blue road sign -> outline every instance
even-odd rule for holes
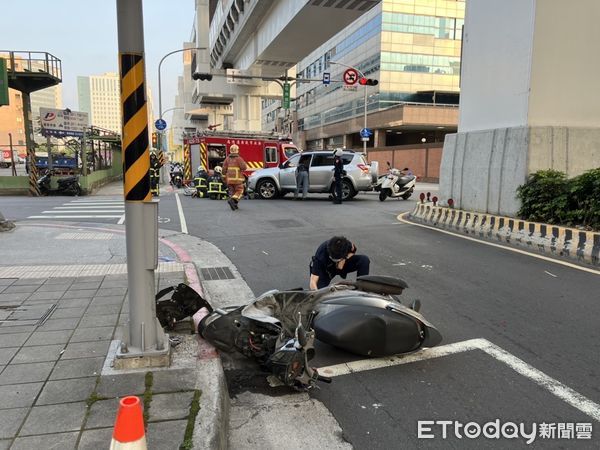
[[[166,121],[163,119],[159,119],[155,121],[155,126],[157,130],[162,131],[166,129],[167,125]]]
[[[324,72],[323,75],[323,84],[328,85],[329,85],[331,81],[330,77],[330,73],[326,72]]]
[[[360,136],[364,138],[367,138],[373,134],[372,130],[368,128],[364,128],[360,130]]]

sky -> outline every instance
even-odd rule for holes
[[[0,0],[0,50],[29,51],[40,51],[50,53],[62,61],[63,81],[63,107],[78,110],[77,89],[77,76],[99,75],[108,72],[118,73],[118,46],[116,8],[116,0]],[[194,0],[143,0],[146,77],[152,91],[154,114],[158,117],[158,63],[163,56],[171,51],[183,48],[183,43],[189,40],[194,20]],[[183,73],[182,53],[177,53],[164,59],[161,70],[163,111],[174,106],[174,102],[177,91],[177,77]],[[166,113],[166,120],[170,120],[170,113]]]

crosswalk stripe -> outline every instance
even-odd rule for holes
[[[48,219],[52,218],[56,219],[61,218],[67,219],[80,218],[119,218],[122,216],[120,215],[54,215],[52,216],[48,215],[46,216],[30,216],[26,218],[31,219]]]
[[[76,207],[81,206],[85,206],[104,205],[124,205],[124,203],[122,202],[85,202],[87,203],[82,202],[80,203],[66,203],[62,205],[65,206],[72,206]]]
[[[79,211],[59,210],[61,211],[54,210],[46,211],[42,211],[42,214],[77,214],[104,213],[121,213],[125,211],[123,209],[119,210],[102,210],[98,209],[100,210],[91,210]]]
[[[94,206],[90,205],[87,205],[83,206],[61,206],[53,208],[55,209],[62,209],[83,210],[91,208],[97,208],[99,207],[107,209],[124,209],[124,205],[106,205],[108,206],[100,205],[96,205]]]

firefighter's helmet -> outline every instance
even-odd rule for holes
[[[238,155],[239,153],[239,146],[235,144],[233,144],[232,146],[231,144],[229,151],[230,149],[230,154],[233,154]]]
[[[218,166],[215,166],[214,168],[214,172],[217,173],[221,174],[222,172],[222,167]]]

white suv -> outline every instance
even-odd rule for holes
[[[290,192],[294,192],[296,187],[296,171],[299,161],[309,161],[309,193],[330,193],[333,189],[333,164],[334,158],[333,151],[313,151],[296,154],[278,167],[262,169],[253,172],[248,179],[248,190],[257,194],[262,199],[272,199]],[[342,157],[346,173],[342,181],[342,196],[344,200],[352,198],[360,191],[372,191],[377,178],[378,166],[376,162],[369,164],[362,153],[356,153],[350,150],[344,150]]]

